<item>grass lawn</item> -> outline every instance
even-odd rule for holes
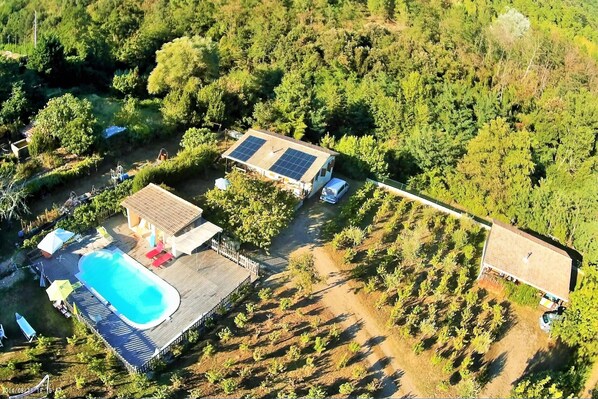
[[[15,311],[24,316],[37,332],[43,336],[64,338],[73,334],[73,325],[72,321],[65,318],[53,307],[46,294],[45,289],[39,286],[39,281],[34,279],[29,273],[25,278],[17,282],[12,286],[8,288],[0,289],[0,323],[3,324],[6,334],[10,339],[4,343],[6,347],[16,346],[25,343],[25,338],[21,332],[15,320]]]
[[[114,124],[114,115],[119,112],[122,107],[123,101],[117,98],[100,96],[96,94],[88,94],[81,97],[90,101],[93,107],[93,112],[96,117],[101,128],[104,129]]]
[[[90,101],[92,105],[94,114],[98,120],[99,126],[104,129],[115,124],[115,115],[122,109],[124,102],[122,99],[116,97],[102,96],[95,94],[87,94],[79,97]],[[163,124],[163,122],[159,107],[159,102],[151,100],[143,100],[138,103],[139,122],[147,126],[152,130],[156,129]]]

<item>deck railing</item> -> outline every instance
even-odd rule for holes
[[[215,239],[211,239],[211,248],[221,255],[233,261],[242,267],[248,270],[257,277],[260,271],[260,262],[253,260],[227,245],[219,242]]]
[[[68,301],[64,301],[64,302],[71,312],[71,313],[76,315],[77,319],[85,324],[95,335],[101,339],[106,347],[114,353],[117,358],[121,361],[127,370],[131,373],[138,373],[144,371],[137,367],[136,367],[131,364],[116,350],[110,344],[95,327],[94,323],[79,311],[75,311],[72,305]]]
[[[243,288],[251,283],[251,277],[248,276],[245,280],[240,283],[240,284],[209,311],[203,314],[186,328],[177,336],[170,341],[159,350],[159,352],[143,365],[137,369],[137,372],[145,372],[153,368],[156,363],[168,355],[171,351],[173,346],[177,345],[183,342],[187,342],[191,331],[195,330],[199,332],[203,331],[206,321],[212,318],[214,314],[220,309],[229,310],[232,306],[234,301],[232,299],[235,295],[240,295],[239,293]]]

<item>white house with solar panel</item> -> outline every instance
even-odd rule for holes
[[[288,188],[301,198],[310,197],[318,192],[331,178],[337,152],[305,142],[264,130],[249,129],[237,142],[221,156],[227,160],[227,168],[229,160],[235,167],[246,171],[251,170],[269,179],[283,183]]]

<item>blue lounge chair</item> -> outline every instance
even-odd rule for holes
[[[24,317],[17,313],[15,313],[16,320],[21,330],[29,342],[31,342],[35,339],[37,334],[36,332],[27,321]]]
[[[0,324],[0,347],[4,347],[3,346],[2,340],[7,338],[5,334],[4,329],[2,324]]]

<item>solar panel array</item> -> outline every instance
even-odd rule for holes
[[[311,166],[316,159],[316,157],[294,149],[288,148],[285,152],[274,164],[269,170],[273,172],[295,180],[300,180],[304,174]]]
[[[229,154],[229,157],[240,161],[245,162],[255,154],[262,146],[266,141],[264,139],[252,136],[249,136],[234,150]]]

